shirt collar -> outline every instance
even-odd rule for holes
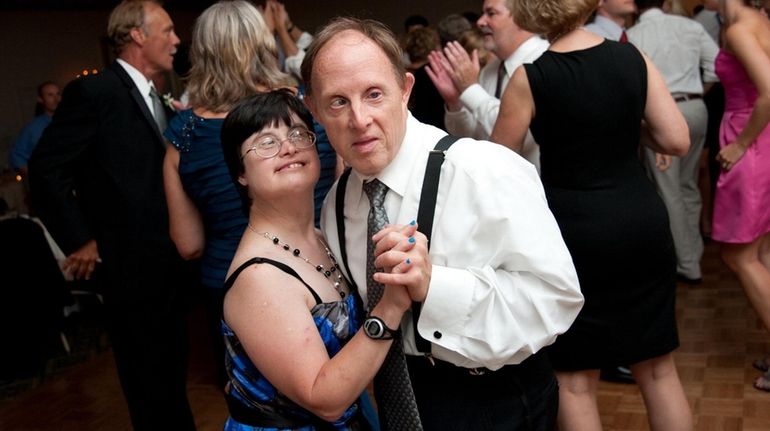
[[[149,97],[150,89],[152,85],[152,81],[148,80],[140,71],[133,66],[127,62],[119,58],[117,62],[124,68],[135,84],[140,93],[141,94],[146,97]]]
[[[616,41],[619,40],[624,29],[615,22],[608,18],[600,15],[596,15],[594,22],[597,26],[601,28]]]
[[[545,51],[548,47],[549,43],[538,35],[533,35],[519,46],[512,55],[505,60],[505,68],[508,75],[512,75],[516,68],[523,64],[525,59],[530,57],[531,53],[543,46],[542,51]]]

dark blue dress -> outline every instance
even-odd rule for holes
[[[224,119],[209,119],[198,117],[190,109],[179,112],[170,122],[164,136],[173,144],[180,154],[178,172],[185,191],[194,203],[202,217],[205,231],[205,246],[201,262],[202,285],[206,288],[221,288],[230,264],[247,224],[247,219],[242,208],[242,202],[228,171],[220,143],[220,133]]]
[[[204,287],[218,289],[222,287],[228,269],[247,224],[247,218],[242,207],[242,202],[228,171],[221,148],[220,135],[223,119],[208,119],[199,117],[190,109],[179,112],[170,122],[164,134],[180,153],[178,172],[185,191],[194,203],[202,217],[205,231],[205,247],[201,263],[202,283]],[[321,205],[325,196],[335,179],[336,156],[321,125],[314,122],[314,129],[317,135],[317,149],[321,163],[321,174],[315,189],[315,219],[318,226]]]
[[[261,431],[286,429],[308,431],[324,429],[346,431],[370,429],[358,401],[349,407],[338,421],[331,423],[324,422],[280,393],[260,372],[252,363],[235,333],[222,320],[222,329],[227,347],[226,366],[229,379],[226,389],[226,396],[231,415],[224,427],[225,431]],[[361,324],[360,312],[361,306],[357,295],[352,294],[339,301],[324,303],[311,287],[305,283],[294,270],[282,263],[264,258],[256,257],[249,260],[236,269],[225,284],[225,289],[229,289],[243,269],[255,264],[270,264],[293,276],[303,283],[315,299],[316,305],[309,310],[330,357],[334,356],[357,331]]]

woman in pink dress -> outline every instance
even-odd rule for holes
[[[722,243],[721,252],[723,260],[738,277],[749,299],[766,328],[770,331],[770,126],[770,21],[759,9],[763,4],[754,0],[720,0],[721,10],[724,23],[724,46],[716,60],[716,71],[724,86],[726,104],[720,132],[720,151],[717,158],[722,167],[715,198],[712,238]],[[756,379],[754,385],[759,389],[770,391],[770,374],[767,370],[770,358],[758,361],[755,365],[766,373]]]

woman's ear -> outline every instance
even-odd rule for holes
[[[241,186],[246,187],[247,187],[248,184],[244,176],[242,175],[241,174],[238,178],[238,182]]]

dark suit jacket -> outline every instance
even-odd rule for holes
[[[172,245],[168,232],[168,218],[162,178],[162,163],[165,152],[163,139],[142,96],[125,70],[116,61],[99,74],[77,79],[67,85],[51,124],[44,133],[29,163],[31,194],[33,206],[62,249],[69,254],[91,239],[96,239],[102,258],[119,250],[158,248],[165,250]]]

